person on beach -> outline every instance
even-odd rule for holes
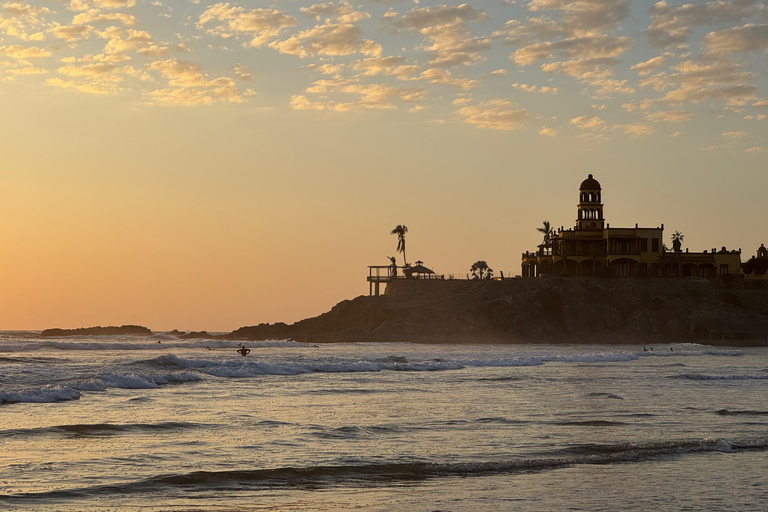
[[[245,357],[251,350],[246,348],[244,345],[237,351],[237,352],[241,354],[241,356]]]

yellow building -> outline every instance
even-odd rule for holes
[[[572,229],[556,229],[545,235],[544,240],[536,252],[527,252],[522,254],[522,277],[532,277],[548,274],[578,276],[657,277],[697,276],[708,278],[727,275],[741,276],[741,266],[740,251],[714,250],[695,253],[686,251],[674,252],[665,251],[663,240],[664,225],[655,227],[613,228],[604,219],[601,184],[590,175],[580,184],[576,226]]]

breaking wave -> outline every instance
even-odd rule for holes
[[[70,382],[66,385],[51,386],[51,385],[38,388],[28,388],[12,391],[0,391],[0,404],[27,403],[48,403],[80,399],[81,392],[105,391],[109,388],[136,389],[154,389],[166,385],[202,381],[202,376],[192,373],[172,373],[152,375],[130,373],[132,374],[104,374],[88,380]]]
[[[635,443],[575,446],[539,457],[506,460],[457,463],[438,463],[420,462],[336,465],[216,471],[199,471],[159,475],[145,479],[116,484],[92,486],[44,492],[8,494],[0,497],[0,501],[67,499],[116,494],[122,495],[134,493],[162,492],[170,488],[182,489],[186,492],[205,492],[213,486],[219,492],[231,489],[239,489],[246,485],[252,490],[283,489],[318,489],[339,486],[388,486],[394,483],[453,477],[468,477],[507,473],[526,473],[551,470],[580,465],[641,462],[667,456],[682,456],[693,453],[710,452],[735,452],[743,450],[768,450],[768,437],[738,440],[716,439],[685,440],[651,443]]]

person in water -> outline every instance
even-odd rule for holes
[[[246,348],[244,345],[237,351],[237,352],[241,354],[242,356],[246,356],[251,350]]]

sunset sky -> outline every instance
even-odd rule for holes
[[[341,300],[367,293],[367,265],[386,265],[398,242],[388,233],[398,224],[408,225],[407,255],[442,273],[461,275],[482,258],[497,272],[520,273],[520,254],[541,242],[536,229],[545,218],[558,227],[575,225],[578,185],[590,172],[602,183],[606,220],[613,226],[665,226],[665,238],[680,229],[690,250],[742,247],[745,260],[768,238],[768,1],[738,0],[651,3],[637,0],[530,0],[459,3],[383,0],[352,2],[261,1],[17,0],[0,5],[0,193],[1,330],[139,323],[154,329],[229,330],[262,322],[293,321],[322,313]]]

